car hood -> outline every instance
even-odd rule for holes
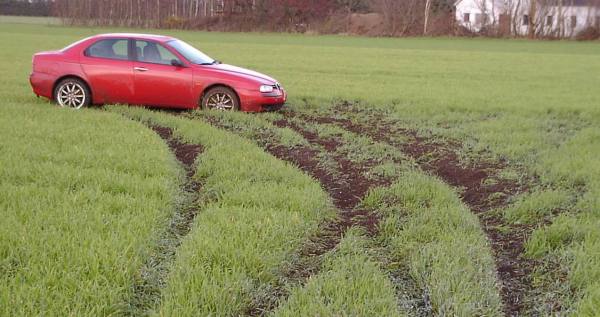
[[[277,81],[273,78],[264,74],[254,71],[239,67],[231,65],[225,64],[217,64],[213,65],[206,65],[201,67],[206,67],[220,72],[229,73],[252,78],[264,84],[269,84],[271,85],[276,83]]]

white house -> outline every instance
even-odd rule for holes
[[[474,32],[485,30],[497,31],[502,34],[524,35],[533,34],[540,36],[570,37],[590,26],[600,27],[600,0],[456,0],[455,5],[456,20],[458,24]]]

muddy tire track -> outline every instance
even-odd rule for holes
[[[340,242],[346,231],[352,227],[361,227],[369,237],[377,234],[379,219],[374,213],[357,207],[362,199],[371,188],[383,185],[386,181],[375,181],[367,179],[362,174],[369,166],[360,166],[340,155],[334,154],[337,148],[341,143],[334,139],[325,139],[294,124],[285,120],[278,120],[273,124],[280,128],[289,128],[301,134],[312,146],[301,146],[292,148],[277,144],[268,144],[265,148],[269,153],[281,160],[287,161],[292,163],[321,183],[322,187],[327,191],[338,211],[337,219],[322,224],[316,234],[308,239],[299,251],[291,266],[286,268],[283,273],[287,281],[292,281],[303,285],[306,280],[320,271],[320,260],[323,255],[333,250]],[[286,292],[277,291],[277,301],[264,302],[262,303],[256,302],[246,313],[251,316],[261,316],[275,309],[280,302],[288,296]],[[321,151],[314,146],[319,146],[326,152],[331,155],[338,165],[337,171],[339,175],[335,175],[319,165],[318,155]]]
[[[362,197],[359,199],[351,202],[350,206],[354,206],[350,213],[357,211],[355,208],[366,195],[370,189],[377,187],[388,187],[395,179],[392,177],[381,177],[374,180],[365,178],[364,173],[382,162],[378,158],[374,158],[360,164],[352,162],[337,151],[337,147],[341,145],[341,142],[337,142],[331,138],[321,138],[315,133],[307,130],[300,126],[298,122],[285,119],[273,122],[273,124],[281,128],[289,128],[299,133],[312,144],[316,144],[324,148],[333,155],[336,161],[341,164],[343,170],[347,170],[343,166],[356,165],[355,173],[346,173],[345,176],[350,177],[349,182],[349,186],[354,186],[357,193],[354,197]],[[402,268],[397,268],[387,271],[389,278],[394,285],[401,286],[396,289],[396,295],[398,299],[400,309],[409,313],[414,316],[432,316],[432,308],[427,290],[420,288],[408,273],[407,268]],[[380,250],[383,257],[379,259],[381,263],[385,263],[390,260],[389,255],[386,251]],[[308,120],[301,120],[301,122],[310,124],[314,123],[319,124],[323,124],[320,122],[315,122]],[[397,159],[390,159],[390,161],[396,164],[402,163]],[[377,236],[378,231],[369,232],[371,237]],[[370,213],[376,214],[375,210],[369,210]],[[330,193],[331,196],[335,198],[335,193]],[[383,266],[389,266],[389,264]]]
[[[290,128],[304,137],[310,144],[322,147],[337,163],[339,167],[338,170],[343,177],[342,179],[336,178],[329,174],[326,176],[319,172],[315,173],[308,169],[307,172],[314,174],[313,176],[322,183],[333,199],[335,205],[342,213],[346,213],[355,208],[370,189],[379,186],[386,186],[390,184],[391,180],[383,178],[375,180],[369,179],[364,176],[376,163],[375,161],[362,164],[353,162],[343,155],[335,152],[343,143],[334,138],[322,138],[316,133],[307,130],[295,123],[284,119],[272,122],[274,125],[280,128]],[[314,150],[312,154],[316,154]]]
[[[336,116],[326,117],[289,112],[283,113],[288,117],[297,117],[307,121],[322,124],[334,124],[351,132],[368,136],[378,142],[386,143],[395,147],[415,160],[422,170],[437,176],[450,185],[458,189],[461,199],[478,217],[491,245],[501,286],[500,292],[503,300],[504,312],[507,316],[520,316],[527,313],[530,308],[524,300],[531,293],[531,274],[537,265],[536,261],[524,257],[525,243],[537,225],[513,224],[508,222],[499,214],[490,211],[508,206],[508,198],[527,191],[527,186],[497,177],[497,172],[507,167],[505,162],[488,162],[480,161],[464,166],[456,152],[462,147],[459,142],[439,142],[432,138],[419,136],[416,131],[401,128],[381,115],[355,110],[350,110],[366,117],[370,116],[371,120],[366,123],[357,123],[347,118],[346,110],[336,109]],[[400,134],[409,141],[399,141],[393,137]]]
[[[148,311],[157,306],[160,300],[161,291],[165,286],[170,267],[175,257],[176,251],[185,236],[190,232],[194,219],[198,212],[199,191],[202,184],[194,179],[195,171],[195,161],[198,155],[204,151],[202,145],[182,143],[179,139],[173,137],[173,132],[170,128],[153,125],[148,126],[162,138],[185,170],[185,178],[181,186],[181,195],[174,214],[170,221],[170,225],[160,238],[157,246],[140,271],[139,276],[134,283],[132,296],[128,315],[133,316],[146,315]]]
[[[276,143],[256,140],[258,144],[263,144],[263,148],[278,159],[292,163],[319,182],[332,199],[332,201],[338,212],[334,220],[323,223],[315,235],[308,238],[304,244],[295,255],[289,266],[283,268],[282,273],[284,280],[272,288],[270,296],[256,298],[244,314],[251,316],[262,316],[274,310],[289,294],[284,289],[284,284],[289,283],[303,285],[310,276],[318,274],[320,270],[321,259],[323,255],[335,249],[347,230],[352,227],[362,228],[368,236],[375,236],[378,231],[379,217],[373,212],[358,207],[362,199],[371,188],[389,185],[391,180],[382,178],[375,180],[366,178],[363,174],[371,168],[371,164],[358,165],[335,151],[343,143],[333,138],[322,138],[318,135],[286,120],[278,120],[273,123],[276,128],[289,128],[303,136],[308,142],[310,146],[297,146],[291,147]],[[320,165],[319,154],[325,153],[335,160],[337,166],[334,171],[327,170]],[[202,118],[207,122],[216,127],[236,132],[232,127],[221,125],[216,118]],[[272,140],[271,136],[263,131],[259,138]]]

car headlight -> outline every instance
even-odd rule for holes
[[[259,90],[261,91],[259,92],[266,93],[270,93],[274,91],[274,87],[270,85],[261,85]]]

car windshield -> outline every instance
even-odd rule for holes
[[[178,40],[173,40],[166,43],[172,47],[189,61],[192,63],[202,65],[214,64],[216,61],[192,46],[182,41]]]

